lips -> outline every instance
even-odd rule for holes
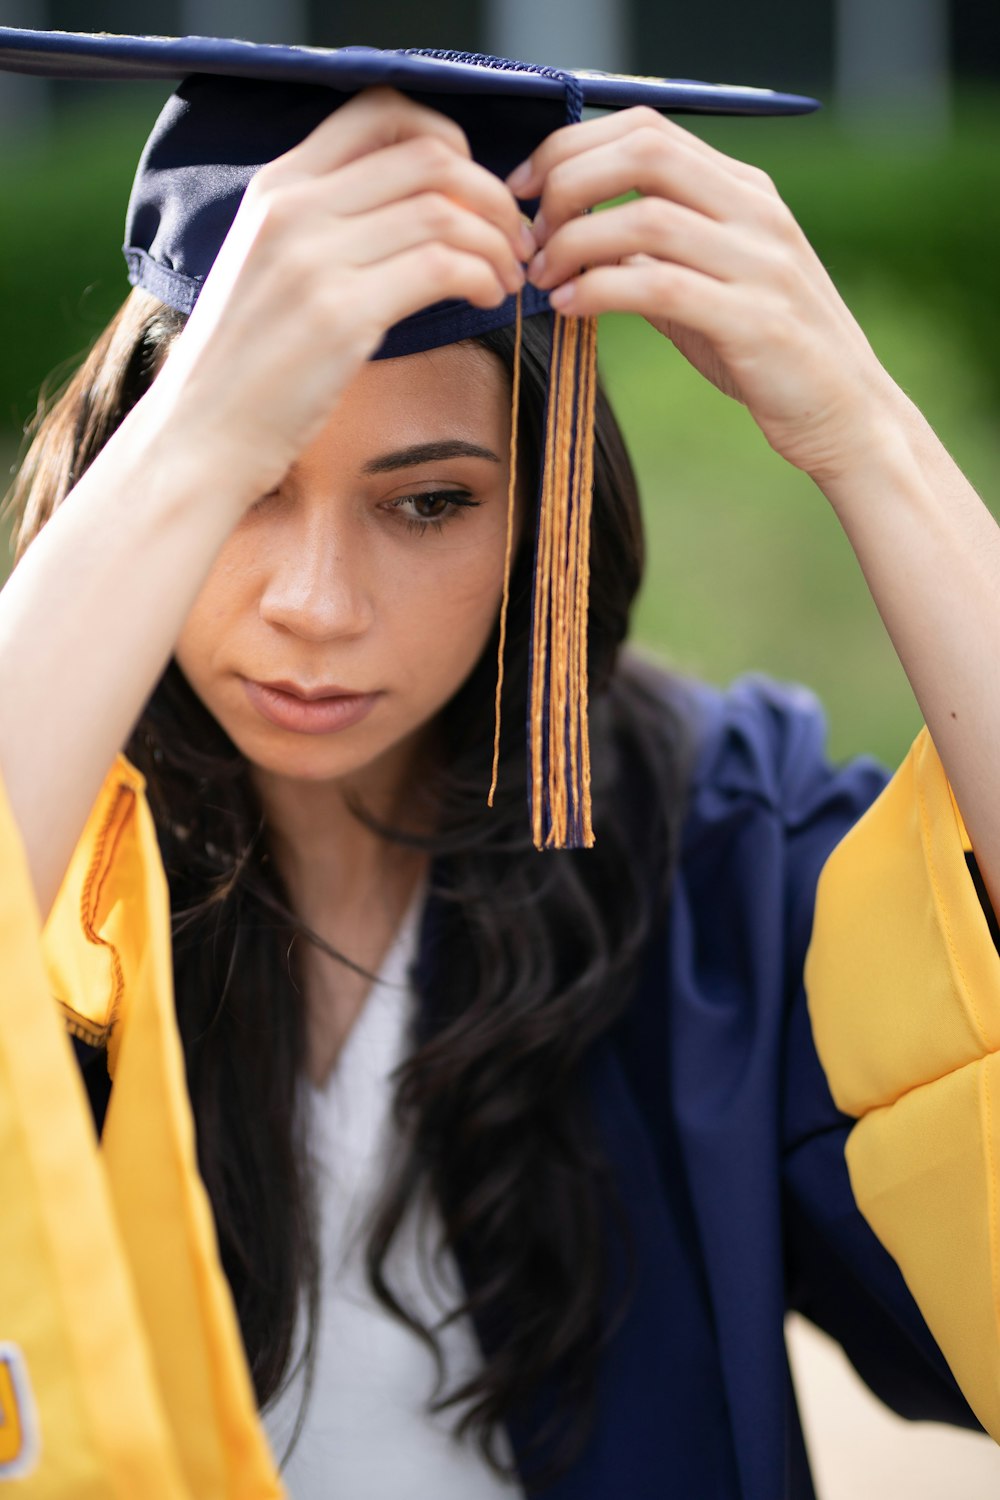
[[[367,695],[354,693],[349,689],[339,685],[324,685],[307,688],[286,680],[273,680],[275,681],[259,682],[258,686],[274,690],[297,698],[303,701],[310,702],[322,699],[345,697],[359,697]]]
[[[321,685],[307,688],[285,680],[265,682],[243,679],[243,687],[252,708],[264,719],[273,725],[297,733],[320,735],[334,733],[352,727],[371,712],[381,695],[377,693],[358,694],[336,685]]]

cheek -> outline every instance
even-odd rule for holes
[[[473,669],[490,637],[497,615],[499,596],[494,600],[488,591],[482,590],[475,595],[467,591],[448,593],[440,591],[418,612],[408,614],[396,636],[402,678],[421,697],[443,702],[455,692]]]
[[[504,536],[490,538],[486,546],[449,549],[448,557],[412,560],[411,566],[402,570],[395,589],[390,591],[394,633],[406,660],[441,674],[467,673],[477,660],[496,623],[499,612],[503,582]],[[438,543],[430,536],[421,545],[429,549]]]
[[[243,555],[246,549],[240,546],[240,538],[233,536],[220,553],[196,598],[179,635],[175,650],[176,659],[189,680],[195,681],[197,677],[210,669],[218,648],[225,641],[253,603],[252,559]]]

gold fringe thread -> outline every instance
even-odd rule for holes
[[[531,678],[529,692],[531,813],[533,839],[537,849],[593,846],[588,723],[587,641],[596,381],[596,320],[555,315],[534,585]]]
[[[587,646],[596,382],[597,323],[595,318],[578,319],[555,313],[536,545],[529,692],[529,770],[532,834],[536,849],[593,846],[588,708]],[[502,690],[514,524],[522,326],[521,296],[517,297],[506,542],[499,636],[493,767],[488,803],[492,807],[498,779]]]

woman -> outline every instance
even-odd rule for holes
[[[156,844],[170,885],[175,1003],[201,1172],[255,1390],[276,1444],[300,1433],[286,1474],[294,1494],[490,1494],[807,1496],[811,1491],[781,1340],[784,1307],[795,1304],[835,1332],[874,1387],[905,1412],[968,1423],[995,1421],[996,1340],[983,1239],[994,1127],[978,1113],[994,1051],[996,954],[979,901],[1000,893],[1000,831],[988,767],[1000,722],[991,651],[999,557],[994,522],[871,351],[768,179],[644,108],[555,130],[504,183],[475,161],[456,122],[391,90],[353,98],[254,176],[190,317],[135,291],[38,434],[20,482],[19,564],[0,600],[0,768],[24,857],[7,823],[8,947],[32,937],[26,874],[44,917],[47,972],[78,1043],[116,1216],[110,1235],[136,1288],[105,1390],[133,1393],[146,1442],[162,1445],[164,1493],[272,1493],[200,1190],[183,1161],[186,1117],[160,983],[144,971],[164,943]],[[878,795],[884,778],[863,763],[834,774],[822,762],[816,711],[801,695],[750,682],[724,698],[641,669],[619,654],[642,557],[635,489],[611,413],[601,405],[597,427],[590,633],[595,849],[536,855],[524,819],[517,727],[528,669],[531,534],[544,409],[547,333],[525,320],[499,798],[483,807],[506,542],[513,332],[506,328],[407,357],[372,360],[387,330],[444,298],[497,308],[528,282],[563,313],[639,312],[752,414],[776,450],[814,478],[846,528],[932,731],[815,886],[829,855]],[[815,916],[810,985],[814,1024],[840,1105],[864,1119],[852,1138],[855,1193],[905,1272],[936,1337],[853,1201],[842,1151],[852,1121],[835,1108],[814,1049],[801,975]],[[955,1193],[943,1241],[925,1230],[942,1177],[911,1170],[917,1129],[949,1141],[940,1172]],[[962,1253],[965,1301],[941,1289],[937,1259]],[[913,832],[912,807],[932,807],[933,860]],[[109,966],[111,1000],[87,992],[95,961]],[[959,963],[976,1025],[947,987]],[[445,1356],[436,1389],[419,1339]],[[635,188],[643,196],[591,216],[585,211]],[[949,783],[972,836],[969,871]],[[457,1416],[483,1449],[447,1439]],[[59,1068],[51,1037],[38,1032],[37,1055]],[[972,1102],[952,1085],[978,1069]],[[518,201],[541,203],[527,232]]]

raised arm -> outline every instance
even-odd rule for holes
[[[275,487],[327,419],[339,396],[394,322],[446,296],[492,307],[522,284],[523,229],[515,200],[496,177],[472,161],[464,135],[453,122],[388,90],[372,90],[344,106],[254,180],[190,319],[160,374],[26,552],[0,597],[0,770],[24,843],[40,909],[47,913],[102,780],[166,664],[187,615],[219,548],[250,504]]]
[[[519,193],[541,192],[543,221],[535,227],[542,249],[528,273],[566,313],[593,314],[614,309],[642,313],[716,386],[745,404],[776,451],[816,480],[846,530],[956,792],[993,907],[1000,910],[1000,805],[995,792],[992,760],[1000,740],[1000,677],[996,661],[1000,629],[1000,530],[920,414],[884,371],[796,222],[763,171],[726,157],[675,124],[643,108],[565,129],[549,137],[510,184]],[[593,216],[583,210],[632,190],[644,195]]]

